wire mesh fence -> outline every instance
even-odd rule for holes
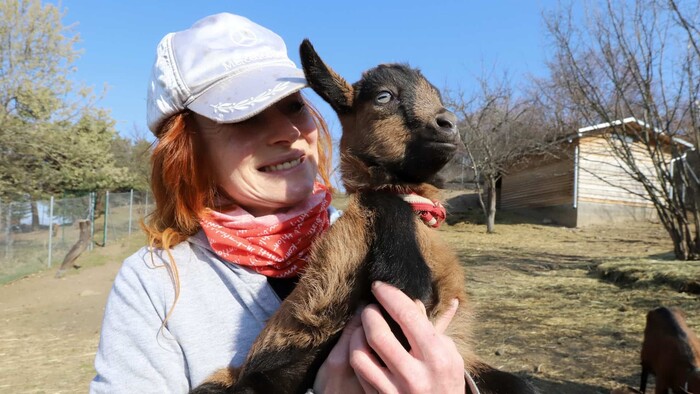
[[[47,267],[60,266],[65,256],[78,241],[80,236],[79,222],[89,220],[89,236],[88,250],[92,250],[93,245],[104,246],[129,236],[140,231],[140,222],[152,207],[152,198],[147,191],[132,191],[124,193],[90,193],[81,197],[27,201],[0,202],[0,283],[4,283]]]

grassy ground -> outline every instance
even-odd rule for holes
[[[452,210],[449,223],[439,230],[464,263],[471,303],[478,316],[474,326],[478,354],[492,365],[521,375],[532,381],[546,393],[608,393],[611,388],[621,385],[638,385],[639,355],[646,312],[659,305],[678,306],[685,310],[691,327],[700,330],[700,304],[696,294],[678,292],[679,287],[688,286],[698,279],[699,263],[677,262],[668,259],[672,246],[660,225],[648,224],[573,229],[529,223],[526,219],[502,214],[497,217],[496,234],[486,234],[477,212],[457,205]],[[53,279],[54,270],[40,272],[0,287],[0,392],[27,393],[84,393],[93,374],[92,361],[99,338],[99,330],[105,300],[122,259],[144,243],[142,238],[134,237],[131,241],[114,244],[82,257],[83,268],[60,279]],[[335,204],[342,207],[344,199],[337,199]]]

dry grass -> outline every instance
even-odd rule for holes
[[[440,229],[464,262],[468,278],[467,285],[479,317],[475,328],[478,353],[493,365],[526,376],[546,393],[608,393],[612,388],[624,385],[639,386],[639,355],[646,312],[660,305],[678,306],[687,312],[690,326],[700,330],[700,306],[697,295],[676,291],[700,278],[700,264],[696,262],[681,262],[669,260],[672,244],[659,224],[642,223],[613,227],[601,226],[575,229],[527,223],[527,219],[503,214],[496,227],[496,234],[485,234],[485,225],[473,223],[481,220],[473,210],[452,215],[452,224]]]

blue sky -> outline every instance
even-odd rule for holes
[[[82,37],[78,47],[84,51],[76,63],[77,71],[72,78],[90,85],[99,93],[106,84],[107,90],[98,105],[110,110],[118,131],[124,136],[133,136],[136,129],[150,138],[145,122],[146,88],[157,44],[165,33],[185,29],[204,16],[219,12],[237,13],[273,30],[285,39],[290,57],[298,64],[298,46],[303,38],[309,38],[323,59],[351,83],[358,79],[362,71],[379,63],[404,62],[421,69],[431,82],[439,88],[447,86],[458,87],[468,91],[474,88],[475,80],[487,70],[506,70],[515,82],[529,74],[540,76],[547,74],[544,64],[548,46],[541,15],[542,11],[555,9],[556,0],[506,1],[467,1],[357,0],[350,2],[314,1],[192,1],[128,0],[112,1],[62,0],[60,4],[65,13],[63,25],[76,24],[75,31]],[[338,132],[338,123],[332,110],[308,89],[307,94],[326,118],[334,134]]]

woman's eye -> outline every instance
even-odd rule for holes
[[[393,97],[392,93],[388,91],[382,91],[376,96],[375,101],[376,103],[381,104],[385,104],[391,101]]]
[[[304,109],[306,105],[305,102],[300,100],[301,101],[296,101],[291,103],[290,106],[290,110],[293,112],[291,113],[296,113],[300,112]]]

